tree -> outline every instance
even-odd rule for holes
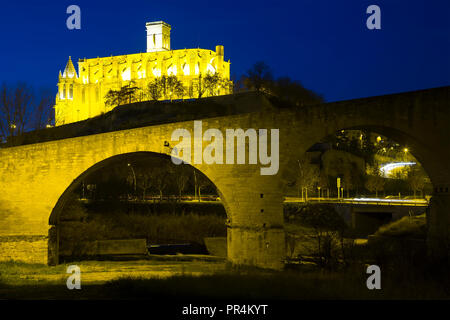
[[[205,91],[208,95],[209,96],[216,96],[220,94],[220,89],[226,87],[228,82],[224,79],[217,73],[213,74],[209,73],[203,78],[203,86]]]
[[[322,103],[324,100],[322,96],[304,87],[301,82],[292,80],[288,77],[281,77],[276,80],[273,78],[271,69],[263,62],[260,61],[254,64],[241,79],[240,81],[235,83],[234,91],[242,91],[242,86],[249,90],[254,90],[258,92],[262,92],[274,95],[282,100],[286,101],[295,106],[302,106]]]
[[[287,77],[281,77],[271,84],[271,92],[278,97],[289,102],[294,105],[299,106],[311,105],[316,104],[322,103],[325,101],[321,95],[317,94],[312,91],[307,89],[298,81],[294,81]]]
[[[299,196],[301,192],[303,199],[303,190],[306,190],[306,201],[307,199],[307,191],[313,189],[319,180],[319,170],[318,166],[311,164],[309,159],[306,155],[298,160],[298,168],[297,183]]]
[[[272,86],[273,79],[272,72],[269,66],[262,61],[258,61],[249,69],[244,77],[244,84],[246,88],[250,90],[254,90],[260,92],[266,92],[270,91],[270,87]]]
[[[38,103],[35,108],[33,115],[33,121],[32,125],[35,130],[43,129],[51,125],[55,119],[55,114],[53,110],[54,101],[51,97],[50,93],[47,91],[42,91],[40,99]]]
[[[182,82],[174,75],[167,76],[163,75],[162,77],[156,77],[153,81],[149,83],[147,90],[152,99],[156,101],[162,98],[168,98],[172,101],[173,97],[179,98],[183,98],[185,94],[186,90]]]
[[[333,267],[337,264],[338,258],[337,246],[339,241],[341,244],[342,256],[344,256],[344,233],[348,226],[332,205],[314,204],[316,205],[308,205],[300,207],[298,214],[298,218],[302,225],[312,228],[314,231],[314,237],[317,242],[317,252],[318,264],[324,267]]]
[[[178,190],[179,200],[180,202],[181,200],[182,194],[186,187],[186,185],[189,179],[188,172],[187,173],[188,167],[184,164],[178,164],[180,165],[175,165],[174,172],[173,172],[175,176],[175,182]]]
[[[164,88],[161,78],[157,77],[156,77],[153,81],[148,84],[148,92],[152,99],[156,101],[160,99],[161,98],[163,94]]]
[[[320,170],[319,175],[318,181],[318,185],[324,193],[326,188],[327,190],[327,194],[329,194],[329,188],[330,186],[328,174],[324,171],[326,170]],[[319,193],[319,197],[321,197],[320,192]]]
[[[201,199],[201,192],[202,188],[204,188],[210,186],[211,184],[210,180],[203,174],[202,173],[198,173],[200,174],[196,175],[196,180],[198,196],[198,200],[200,203]]]
[[[137,184],[138,188],[142,190],[142,200],[145,200],[147,190],[152,186],[152,175],[146,170],[147,171],[139,172],[137,175]]]
[[[202,78],[202,73],[199,73],[198,80],[197,78],[196,84],[197,94],[197,98],[200,99],[206,91],[206,89],[204,85],[203,76]]]
[[[154,170],[150,171],[151,176],[154,182],[154,187],[158,190],[160,197],[160,201],[162,201],[163,197],[163,193],[166,188],[167,188],[168,184],[169,177],[172,169],[171,164],[169,164],[165,161],[162,161],[160,165]]]
[[[380,169],[378,165],[374,165],[376,166],[370,168],[369,170],[369,174],[366,181],[365,186],[369,191],[374,192],[375,192],[377,199],[378,197],[378,191],[379,191],[383,190],[385,182],[385,179],[382,177]]]
[[[174,75],[170,75],[162,82],[165,84],[166,88],[165,87],[165,92],[167,92],[171,102],[173,97],[183,98],[185,90],[185,89],[182,82],[175,76]]]
[[[427,182],[428,178],[426,174],[422,168],[416,165],[408,170],[407,178],[407,182],[411,189],[413,190],[415,199],[416,195],[417,190],[423,194],[423,189],[424,189]]]
[[[1,118],[0,122],[1,136],[2,140],[6,140],[7,138],[19,135],[23,133],[30,113],[31,103],[31,96],[27,88],[24,84],[20,84],[14,89],[9,87],[3,83],[0,94],[0,114]]]
[[[123,86],[118,90],[110,89],[105,96],[105,105],[113,107],[133,102],[138,100],[138,92],[139,88],[135,85],[133,81],[130,81],[127,85]]]
[[[9,141],[14,144],[18,136],[22,135],[25,131],[32,129],[43,129],[53,121],[53,114],[52,107],[53,101],[49,92],[43,91],[36,97],[32,88],[24,83],[19,83],[14,86],[10,86],[3,84],[0,89],[0,141]]]
[[[354,186],[353,176],[352,171],[348,165],[347,165],[345,166],[344,167],[344,171],[342,179],[343,187],[347,192],[347,198],[349,198],[349,191],[352,190],[353,190]]]

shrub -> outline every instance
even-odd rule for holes
[[[285,212],[288,222],[296,226],[295,228],[300,230],[306,227],[312,230],[317,249],[315,253],[317,260],[316,262],[322,267],[333,268],[337,266],[339,258],[343,258],[345,246],[344,241],[344,233],[347,229],[345,222],[341,216],[336,211],[333,206],[322,204],[308,204],[299,206],[294,214],[294,206],[289,206]],[[288,242],[293,236],[288,236]],[[291,255],[293,250],[291,247]]]
[[[425,239],[427,233],[426,218],[425,212],[424,214],[417,216],[405,216],[398,220],[388,224],[381,226],[374,236],[408,237],[421,239]]]

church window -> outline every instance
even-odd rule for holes
[[[195,66],[195,74],[198,75],[200,71],[200,67],[198,62]]]

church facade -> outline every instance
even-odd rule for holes
[[[230,80],[230,61],[224,61],[224,46],[217,45],[215,51],[204,49],[191,49],[171,50],[170,41],[170,32],[171,26],[162,21],[146,23],[147,35],[147,52],[134,54],[78,60],[78,73],[70,57],[63,73],[59,72],[58,90],[55,106],[55,125],[61,125],[83,120],[93,117],[112,110],[115,106],[107,104],[105,97],[110,90],[118,90],[125,86],[138,87],[134,101],[153,100],[147,87],[154,81],[163,77],[174,76],[183,84],[183,96],[173,96],[173,92],[167,92],[157,100],[185,99],[228,94],[232,92],[232,84]],[[214,75],[221,79],[215,90],[204,91],[202,85],[206,75]]]

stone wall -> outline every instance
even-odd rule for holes
[[[17,261],[29,263],[47,263],[47,236],[19,236],[0,236],[0,261]]]

